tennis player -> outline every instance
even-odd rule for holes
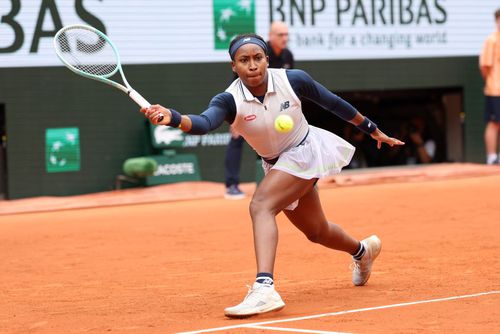
[[[184,132],[201,135],[218,128],[225,120],[234,127],[263,159],[265,176],[254,193],[250,206],[257,266],[257,273],[255,282],[241,304],[224,309],[227,317],[246,317],[283,308],[285,304],[275,289],[273,275],[278,238],[278,232],[275,217],[282,210],[290,221],[311,241],[352,255],[353,265],[352,281],[355,286],[365,285],[370,276],[373,263],[381,249],[381,241],[375,235],[359,241],[345,232],[341,227],[328,221],[323,212],[315,183],[320,178],[336,174],[351,161],[355,148],[343,139],[332,133],[308,124],[302,112],[301,105],[304,98],[313,101],[371,136],[376,142],[379,149],[384,142],[391,146],[404,144],[401,140],[389,137],[380,130],[376,124],[358,112],[355,108],[314,80],[305,72],[300,70],[268,69],[269,62],[266,42],[260,36],[253,34],[238,35],[230,44],[229,51],[233,71],[240,76],[224,92],[217,95],[211,100],[207,109],[199,115],[182,115],[176,110],[156,105],[140,110],[153,123],[179,128]],[[274,119],[284,112],[294,119],[294,129],[285,133],[274,130]]]

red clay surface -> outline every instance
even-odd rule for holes
[[[278,218],[280,237],[275,275],[277,288],[287,305],[282,311],[243,320],[231,320],[223,317],[223,308],[241,301],[256,274],[248,206],[249,200],[231,201],[222,199],[222,185],[202,183],[193,187],[217,189],[191,200],[180,190],[185,184],[64,198],[64,205],[55,205],[53,197],[0,202],[0,248],[2,272],[0,282],[0,333],[168,333],[234,326],[241,328],[220,329],[218,333],[276,333],[271,329],[240,327],[246,324],[268,322],[265,326],[298,330],[366,333],[493,333],[499,331],[500,307],[500,168],[477,165],[443,165],[424,168],[344,173],[335,180],[327,180],[319,185],[322,202],[328,217],[360,239],[375,232],[382,239],[383,248],[368,285],[354,288],[350,281],[349,256],[311,243],[280,214]],[[314,315],[466,295],[488,293],[470,297],[283,322],[277,321]],[[157,194],[167,190],[178,189],[181,201],[175,200],[175,194]],[[102,198],[91,206],[91,196]],[[253,185],[245,185],[250,192]]]

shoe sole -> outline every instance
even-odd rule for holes
[[[224,195],[224,198],[230,200],[238,200],[243,199],[247,196],[245,195]]]
[[[255,316],[261,314],[272,312],[274,311],[275,312],[279,311],[285,307],[285,303],[282,301],[279,302],[270,307],[263,310],[259,310],[251,313],[240,314],[236,314],[226,313],[225,311],[225,316],[230,318],[234,318],[241,319],[250,317]]]
[[[379,246],[377,252],[372,255],[373,256],[372,261],[372,265],[373,267],[373,263],[380,253],[381,252],[382,244],[379,238],[375,236],[374,236],[367,238],[367,240],[374,239],[376,239],[376,241],[374,242],[378,243]],[[362,286],[366,284],[369,279],[371,275],[372,270],[370,268],[370,271],[365,281],[359,284],[353,284],[356,286]]]

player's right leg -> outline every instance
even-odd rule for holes
[[[225,308],[225,315],[229,317],[246,317],[281,309],[285,304],[275,289],[273,275],[276,250],[278,239],[278,230],[276,225],[275,216],[283,209],[312,189],[314,180],[302,179],[278,170],[271,170],[264,178],[257,188],[250,204],[250,212],[252,219],[254,242],[257,265],[257,276],[255,282],[242,302],[236,306]]]
[[[281,297],[275,289],[274,284],[267,284],[266,282],[260,283],[256,281],[249,289],[247,294],[242,302],[234,306],[226,308],[224,312],[227,317],[236,318],[244,318],[263,313],[281,310],[285,305]]]

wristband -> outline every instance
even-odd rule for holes
[[[365,117],[363,121],[358,125],[357,126],[358,129],[367,134],[371,134],[372,133],[377,129],[377,125],[372,121],[366,117]]]
[[[169,124],[167,125],[173,127],[175,127],[176,128],[180,126],[182,118],[181,114],[177,111],[173,109],[169,108],[169,109],[171,113],[171,119]]]

